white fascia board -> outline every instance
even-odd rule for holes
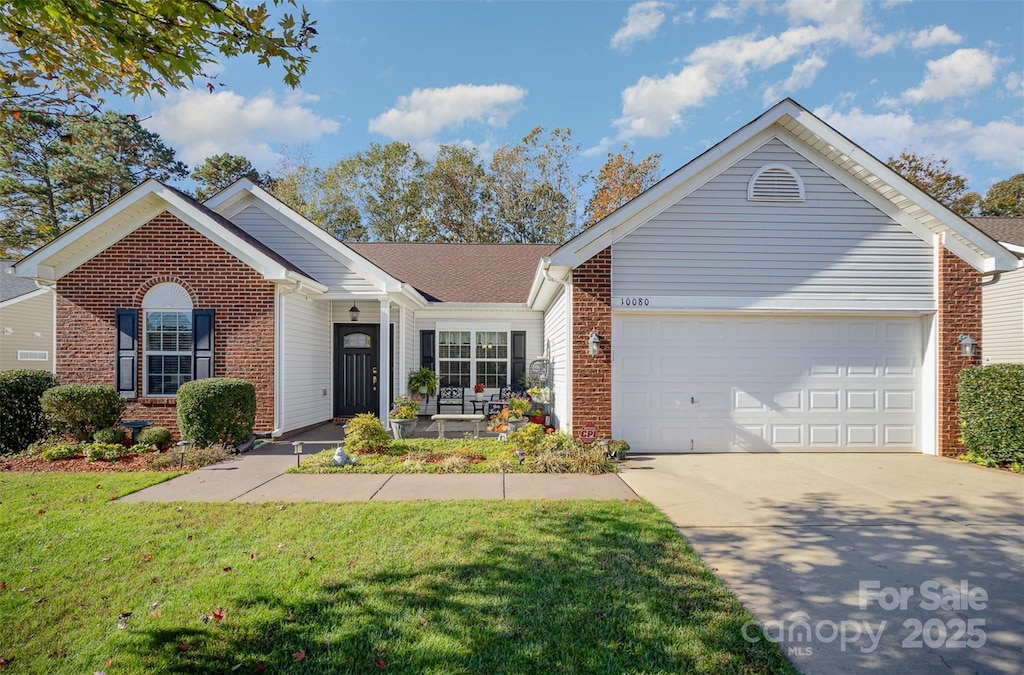
[[[230,218],[251,204],[256,203],[269,209],[269,214],[277,218],[280,222],[335,259],[349,267],[381,290],[390,293],[401,292],[402,283],[314,224],[300,214],[247,179],[241,179],[207,201],[206,205],[225,217]],[[251,201],[244,199],[244,193],[251,195]]]
[[[533,307],[538,294],[545,283],[545,270],[549,268],[551,264],[551,257],[543,257],[538,263],[528,295],[527,301],[527,305]]]
[[[41,296],[41,295],[50,293],[50,288],[38,288],[34,290],[26,293],[0,302],[0,308],[6,308],[27,300]]]
[[[733,163],[732,157],[750,141],[785,115],[795,113],[800,108],[787,99],[721,141],[588,229],[565,243],[550,256],[553,265],[575,268],[601,251],[632,232],[663,211],[719,174]]]
[[[162,190],[163,186],[154,179],[149,179],[36,250],[14,265],[17,276],[35,279],[40,281],[55,282],[60,269],[68,265],[56,265],[51,262],[57,255],[72,246],[80,243],[104,224],[121,213]],[[67,271],[81,264],[85,260],[80,260]]]
[[[992,239],[909,182],[893,170],[806,110],[800,109],[790,115],[795,122],[862,166],[937,220],[955,236],[946,238],[946,247],[981,272],[1005,271],[1016,267],[1016,261]],[[870,192],[878,194],[876,190],[865,186]],[[842,181],[849,187],[853,187],[850,181]],[[973,250],[972,245],[980,249],[983,253]],[[817,151],[812,149],[814,155],[821,156]],[[854,177],[857,183],[864,185],[860,180]],[[905,220],[896,221],[906,225]]]

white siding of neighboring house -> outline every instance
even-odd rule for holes
[[[983,324],[982,357],[985,363],[1024,363],[1024,267],[1011,272],[1002,274],[997,282],[983,286]]]
[[[528,369],[531,362],[544,353],[544,321],[542,312],[517,307],[508,309],[474,309],[468,306],[464,308],[441,308],[432,306],[416,312],[416,329],[417,336],[414,346],[415,352],[412,359],[408,361],[410,373],[419,368],[420,361],[418,331],[443,329],[456,330],[477,330],[506,329],[510,331],[526,331],[526,364]],[[436,399],[432,397],[426,411],[432,413],[436,412]],[[485,398],[497,393],[498,389],[486,389]],[[468,399],[474,395],[470,389],[466,394]],[[450,408],[446,408],[444,412],[455,412]],[[467,403],[467,413],[472,411]]]
[[[256,205],[250,205],[231,217],[231,221],[247,233],[260,241],[293,263],[301,270],[329,288],[330,292],[373,293],[376,289],[361,276],[325,252],[317,245],[307,240]]]
[[[48,290],[40,289],[0,303],[0,370],[25,369],[53,371],[54,349],[54,293]],[[19,359],[19,351],[24,356],[40,356],[45,352],[46,358],[42,360],[32,359]]]
[[[553,418],[551,422],[554,426],[559,427],[570,422],[569,407],[569,351],[568,347],[570,330],[568,319],[568,294],[563,288],[544,314],[544,338],[551,364],[553,400]]]
[[[329,420],[332,414],[331,401],[331,347],[330,302],[310,300],[301,295],[292,293],[280,298],[281,310],[279,315],[281,323],[281,391],[276,394],[281,397],[282,431],[286,432]]]
[[[934,258],[932,246],[918,238],[778,139],[772,139],[613,245],[612,293],[614,309],[625,298],[650,298],[648,309],[693,309],[896,310],[929,311],[934,309]],[[783,163],[794,169],[804,182],[806,197],[804,202],[747,201],[747,184],[756,170],[769,163]]]

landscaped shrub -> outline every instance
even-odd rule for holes
[[[179,429],[183,439],[191,441],[195,446],[206,447],[216,443],[235,446],[242,444],[252,436],[256,417],[256,395],[254,385],[243,380],[232,378],[207,378],[184,383],[179,388],[177,395],[177,416]]]
[[[1024,364],[995,364],[987,366],[967,368],[960,373],[958,392],[961,439],[971,455],[986,459],[984,463],[994,466],[1004,466],[1024,464]]]
[[[95,432],[101,429],[117,426],[125,409],[125,402],[112,387],[103,385],[92,385],[70,384],[51,388],[44,392],[41,398],[42,409],[54,418],[57,430],[68,433],[81,442],[88,442]]]
[[[357,416],[348,422],[344,442],[345,451],[349,453],[377,453],[386,451],[391,443],[391,437],[384,428],[381,420],[371,413],[364,413]]]
[[[12,370],[0,373],[0,454],[6,454],[22,452],[34,442],[44,437],[50,432],[52,422],[42,409],[40,399],[44,391],[59,384],[56,377],[47,371],[33,370]]]
[[[531,422],[525,425],[517,431],[512,432],[508,435],[508,439],[512,446],[528,454],[536,452],[547,434],[543,426]]]
[[[529,471],[539,473],[576,473],[597,474],[615,471],[614,467],[606,453],[604,446],[595,443],[587,444],[578,439],[563,433],[552,433],[546,435],[539,443],[535,454],[527,455],[525,463]]]
[[[161,453],[169,448],[173,440],[171,432],[167,429],[162,427],[151,427],[140,432],[137,438],[137,444],[147,448],[154,447]]]
[[[117,427],[110,427],[98,430],[92,437],[97,442],[105,444],[123,444],[125,436],[125,429]]]
[[[177,469],[182,462],[186,467],[200,468],[230,459],[234,456],[230,450],[222,446],[216,445],[204,448],[189,446],[185,453],[183,462],[181,456],[176,452],[153,454],[147,458],[147,468],[154,470],[170,470]]]
[[[129,449],[120,443],[112,443],[94,442],[84,446],[85,454],[87,461],[115,461],[125,456],[129,453]]]
[[[61,442],[58,441],[47,445],[41,448],[39,454],[45,461],[54,461],[74,458],[82,454],[82,447],[77,444]]]

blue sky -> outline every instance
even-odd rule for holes
[[[117,102],[115,108],[149,117],[145,124],[162,135],[191,166],[220,151],[244,154],[261,170],[274,170],[283,148],[306,144],[314,163],[323,166],[376,142],[407,141],[429,158],[441,142],[477,146],[486,157],[503,144],[517,141],[534,127],[568,127],[583,149],[578,169],[596,171],[609,152],[628,142],[640,157],[661,152],[663,175],[676,169],[788,95],[882,160],[908,146],[918,153],[948,157],[952,166],[969,177],[972,189],[983,191],[993,182],[1024,171],[1024,2],[875,2],[815,0],[716,2],[328,2],[304,1],[318,26],[318,50],[300,89],[294,92],[281,83],[281,71],[242,57],[218,64],[220,87],[211,95],[202,84],[164,99]]]

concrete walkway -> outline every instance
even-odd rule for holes
[[[284,474],[285,470],[297,464],[290,441],[265,445],[237,458],[198,470],[125,496],[121,501],[130,502],[160,501],[257,502],[279,501],[286,502],[309,501],[334,502],[488,499],[636,499],[635,493],[615,474],[596,475],[554,474]],[[330,424],[302,434],[303,457],[340,444],[340,429]]]
[[[801,454],[794,453],[631,457],[621,475],[629,486],[664,512],[713,571],[732,589],[804,674],[824,674],[866,671],[884,673],[1022,673],[1024,664],[1024,476],[923,455]]]

